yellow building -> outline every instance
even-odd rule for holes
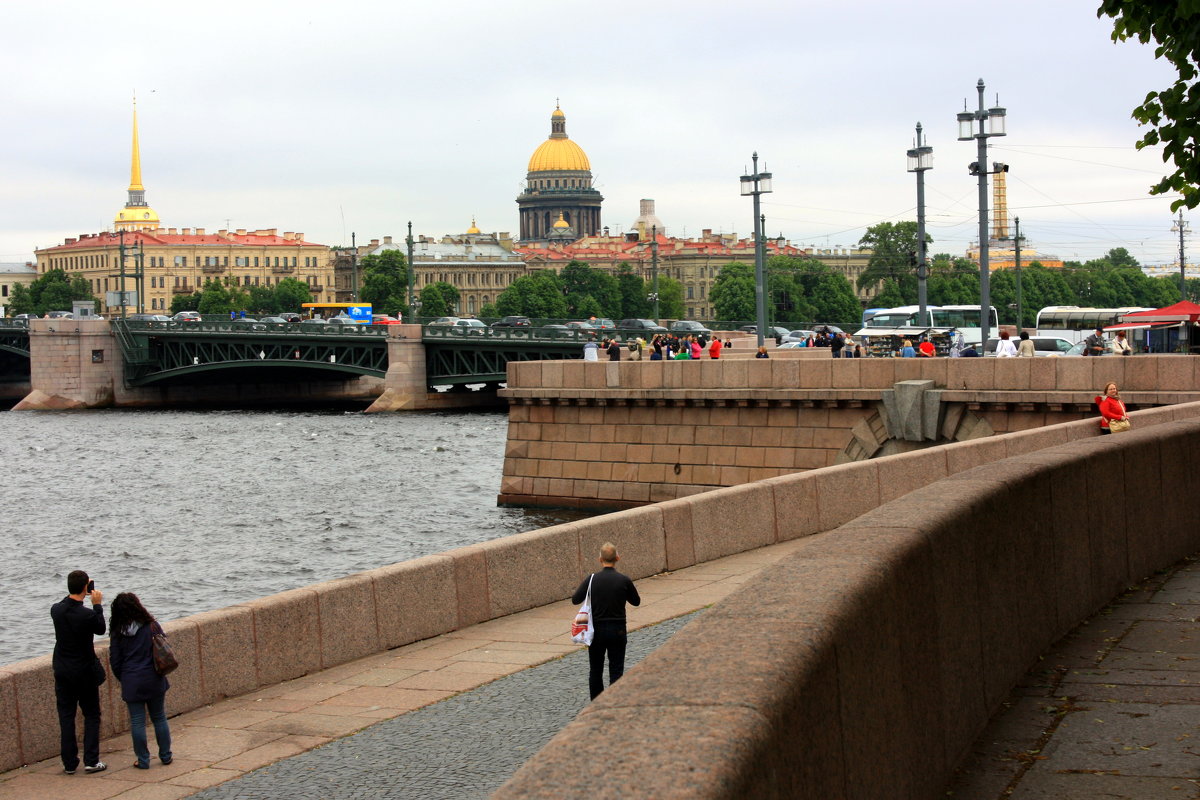
[[[138,309],[153,313],[167,312],[175,295],[195,293],[209,279],[220,280],[233,287],[272,286],[289,277],[308,283],[314,302],[334,301],[333,269],[328,246],[305,241],[302,233],[239,229],[209,233],[203,228],[163,228],[157,213],[147,204],[142,182],[136,108],[134,112],[130,186],[126,205],[114,216],[113,231],[69,237],[60,245],[36,250],[38,272],[61,269],[71,276],[82,276],[90,282],[94,294],[101,299],[100,314],[108,315],[120,312],[120,305],[107,305],[106,292],[139,291]],[[140,286],[136,276],[141,271]]]

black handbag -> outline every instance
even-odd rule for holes
[[[165,633],[156,622],[152,631],[152,656],[155,670],[159,675],[164,676],[175,670],[178,666],[178,662],[171,646],[168,641]]]

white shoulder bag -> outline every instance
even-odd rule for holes
[[[591,616],[591,603],[590,592],[594,573],[589,579],[586,596],[575,617],[571,627],[571,640],[576,643],[590,646],[594,636],[594,628]]]

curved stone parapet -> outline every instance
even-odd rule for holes
[[[1091,421],[921,451],[872,462],[896,500],[881,494],[869,510],[857,509],[849,521],[824,517],[823,501],[841,496],[857,507],[866,487],[840,480],[808,486],[816,495],[822,532],[809,536],[796,552],[702,615],[601,695],[493,796],[500,798],[935,798],[1010,690],[1043,651],[1134,582],[1200,549],[1193,502],[1200,489],[1194,456],[1200,449],[1200,403],[1135,414],[1133,432],[1100,438]],[[806,505],[779,502],[788,492],[803,497],[806,474],[773,479],[777,533]],[[764,519],[729,516],[726,531],[769,525]],[[864,467],[856,463],[809,475]],[[932,482],[919,474],[942,468]]]

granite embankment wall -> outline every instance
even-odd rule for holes
[[[657,502],[773,477],[930,446],[1047,426],[1095,416],[1092,399],[1109,379],[1118,382],[1127,403],[1134,409],[1200,400],[1200,359],[1178,356],[1139,356],[1130,358],[940,359],[853,359],[810,358],[732,359],[667,362],[608,362],[556,361],[509,363],[507,388],[499,392],[510,403],[510,424],[499,502],[519,506],[573,506],[610,510]],[[930,381],[938,392],[939,420],[932,438],[909,442],[892,436],[882,395],[902,381]]]
[[[657,798],[937,798],[987,722],[1039,654],[1135,581],[1200,549],[1194,507],[1200,488],[1200,403],[1138,412],[1133,432],[1100,438],[1094,422],[1081,422],[767,481],[707,495],[722,526],[767,540],[816,531],[800,549],[693,622],[590,705],[497,793],[496,798],[652,797]],[[921,489],[909,482],[916,475],[937,477]],[[816,501],[816,525],[805,513]]]
[[[1013,456],[1041,451],[1049,464],[1064,460],[1059,448],[1078,438],[1097,439],[1094,422],[1066,424],[776,478],[534,531],[369,571],[166,623],[180,660],[167,705],[176,714],[393,647],[566,598],[592,566],[600,544],[609,539],[621,546],[623,570],[636,579],[781,541],[826,532],[925,484]],[[1010,672],[1026,665],[1048,633],[1027,577],[1006,585],[1018,557],[1005,538],[980,542],[1004,547],[975,552],[977,534],[921,542],[907,549],[904,563],[875,559],[875,551],[895,540],[862,534],[802,583],[819,592],[809,599],[793,597],[795,573],[773,574],[772,583],[708,614],[740,649],[729,654],[720,629],[705,629],[697,649],[706,672],[701,683],[682,678],[676,685],[695,692],[696,709],[680,706],[649,714],[636,728],[689,719],[705,723],[675,740],[675,729],[643,763],[656,770],[684,754],[713,760],[695,775],[737,777],[729,759],[742,770],[773,763],[772,744],[817,735],[820,752],[843,748],[842,735],[870,744],[889,725],[900,725],[905,693],[929,688],[895,683],[889,672],[867,673],[865,686],[854,688],[860,674],[848,671],[839,712],[811,728],[780,705],[763,716],[737,699],[737,692],[762,692],[770,703],[808,692],[811,675],[829,677],[827,661],[804,663],[802,654],[837,652],[863,670],[928,650],[911,635],[921,621],[938,620],[947,627],[935,641],[948,648],[949,668],[988,674],[988,694],[974,698],[969,724],[947,727],[969,743],[977,716],[991,709]],[[1017,537],[1030,545],[1049,533],[1022,505],[1050,492],[1065,526],[1077,515],[1096,535],[1094,550],[1054,550],[1068,602],[1049,629],[1060,631],[1125,585],[1124,578],[1173,559],[1176,548],[1164,548],[1161,557],[1124,559],[1124,509],[1106,492],[1123,467],[1139,487],[1164,481],[1163,503],[1155,492],[1130,499],[1132,510],[1145,510],[1143,531],[1155,533],[1200,486],[1182,485],[1177,462],[1190,455],[1192,427],[1160,427],[1083,444],[1097,461],[1071,467],[1062,478],[1033,484],[1029,498],[1013,489],[991,523],[985,514],[979,531],[998,531],[999,519],[1027,521],[1036,535]],[[50,757],[59,752],[50,655],[0,667],[0,770]],[[984,514],[998,485],[971,481],[933,490],[933,496],[964,514]],[[114,680],[102,686],[103,736],[124,732],[128,719]],[[635,671],[579,721],[590,726],[644,679]],[[1200,403],[1138,412],[1138,427],[1200,415]],[[969,661],[983,634],[988,651],[999,646],[1000,670]],[[1142,452],[1124,457],[1124,447],[1149,440],[1158,443],[1161,464]],[[813,603],[830,617],[798,623],[796,613]],[[917,569],[951,569],[952,584],[927,572],[910,573]],[[955,592],[978,585],[984,600],[963,599]],[[823,535],[813,541],[836,551],[837,536]],[[709,703],[712,693],[736,698],[731,706]],[[719,759],[708,751],[708,741],[731,749]],[[883,759],[896,742],[890,741],[869,756]],[[931,681],[942,669],[921,661]],[[629,729],[608,739],[631,741]],[[1028,624],[1036,635],[1026,642],[1023,625]],[[788,729],[775,736],[779,721],[788,720]],[[605,761],[590,755],[589,770]],[[911,617],[915,602],[929,603]],[[814,638],[801,642],[793,628]],[[1010,468],[993,474],[1007,481]],[[733,636],[740,626],[754,634]],[[697,641],[690,629],[681,640]],[[652,796],[642,789],[627,796]]]

